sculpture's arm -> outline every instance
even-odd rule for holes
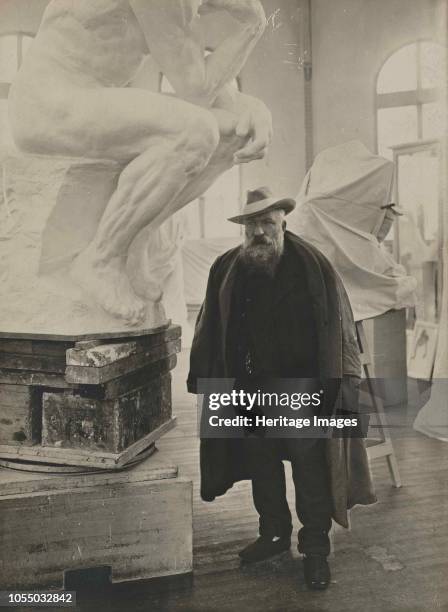
[[[213,106],[233,113],[236,117],[236,123],[235,132],[237,136],[250,137],[244,147],[235,153],[234,158],[235,163],[242,163],[263,158],[272,139],[272,119],[270,111],[262,101],[249,95],[240,92],[229,84],[224,87],[216,99]]]
[[[265,25],[265,15],[259,0],[202,0],[171,0],[167,1],[155,0],[128,0],[144,33],[150,52],[170,82],[179,97],[196,104],[208,107],[212,105],[223,86],[237,76],[264,29]],[[211,54],[205,57],[203,46],[200,41],[199,24],[201,14],[224,10],[235,18],[236,24],[232,34],[222,41]]]

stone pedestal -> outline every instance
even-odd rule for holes
[[[180,349],[180,326],[172,326],[166,330],[142,332],[122,338],[108,337],[86,340],[81,337],[29,336],[10,337],[0,334],[0,458],[86,467],[117,469],[124,466],[152,444],[175,424],[171,403],[171,369],[176,365],[176,354]]]
[[[0,568],[0,589],[20,589],[32,587],[47,587],[60,588],[64,587],[64,572],[71,570],[85,570],[102,566],[110,567],[112,582],[141,579],[192,572],[192,481],[177,476],[177,468],[159,453],[132,469],[115,473],[63,476],[25,473],[0,467]]]

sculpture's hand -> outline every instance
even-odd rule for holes
[[[250,96],[244,95],[244,104],[245,107],[238,120],[235,131],[236,135],[240,137],[249,137],[249,139],[243,148],[236,152],[234,156],[234,162],[237,164],[244,163],[258,159],[262,159],[265,155],[272,138],[272,119],[270,111],[262,101]]]

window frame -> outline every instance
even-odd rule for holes
[[[380,149],[378,123],[378,114],[380,109],[393,108],[407,106],[412,106],[417,108],[417,141],[424,140],[423,129],[423,105],[436,102],[440,99],[440,89],[436,87],[428,88],[422,87],[421,45],[427,43],[438,45],[439,43],[429,39],[418,39],[406,43],[395,49],[385,58],[376,74],[375,83],[375,139],[376,153],[378,154]],[[416,45],[416,65],[417,85],[416,89],[412,90],[382,93],[378,93],[378,81],[384,67],[391,57],[404,48],[412,45]],[[407,143],[396,143],[392,146],[398,146]],[[443,49],[442,45],[439,46]]]

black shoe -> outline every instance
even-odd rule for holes
[[[329,567],[326,556],[318,554],[306,555],[303,560],[305,582],[309,590],[325,590],[329,586],[331,578],[330,568]]]
[[[239,552],[239,556],[244,564],[254,563],[268,559],[289,549],[291,545],[290,537],[282,537],[275,541],[272,537],[260,536],[257,540],[249,545]]]

